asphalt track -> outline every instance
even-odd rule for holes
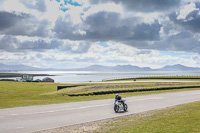
[[[37,106],[21,107],[8,109],[0,109],[0,133],[14,133],[12,132],[18,133],[31,132],[38,131],[60,127],[77,124],[99,120],[127,115],[137,113],[158,109],[161,109],[191,102],[200,101],[200,90],[195,90],[193,91],[184,91],[169,93],[155,94],[139,96],[127,97],[126,99],[128,106],[128,112],[120,113],[115,113],[113,109],[113,105],[114,99],[98,100],[91,101],[70,103],[58,104],[45,105]]]

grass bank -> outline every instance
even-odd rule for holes
[[[87,93],[98,92],[107,91],[124,90],[148,89],[156,88],[171,87],[176,87],[199,86],[200,84],[200,82],[131,82],[129,83],[116,83],[98,84],[90,84],[86,86],[80,86],[73,88],[64,89],[60,91],[60,93],[67,94],[76,94],[83,93],[81,94]]]
[[[90,96],[86,96],[70,97],[65,94],[73,93],[88,92],[93,92],[105,90],[129,89],[133,89],[151,87],[173,86],[188,85],[200,85],[200,82],[178,83],[166,83],[162,82],[156,83],[144,83],[146,82],[138,83],[134,82],[130,83],[112,83],[96,84],[92,83],[88,84],[83,84],[86,86],[83,86],[68,88],[58,91],[57,90],[57,86],[60,85],[73,85],[71,84],[67,84],[47,83],[25,82],[13,82],[1,81],[0,84],[0,108],[8,108],[25,106],[38,105],[54,104],[59,103],[75,102],[102,99],[114,98],[115,94],[102,95]],[[121,93],[120,96],[125,97],[137,95],[141,95],[166,92],[181,91],[179,90],[164,90],[166,91],[161,91],[141,92]],[[200,88],[186,88],[180,90],[195,90],[200,89]]]
[[[138,81],[142,81],[147,80],[145,81],[152,80],[167,80],[172,81],[170,80],[181,81],[200,81],[200,76],[150,76],[148,77],[142,77],[128,78],[116,79],[110,80],[106,80],[103,82],[112,81],[134,81],[134,80]]]
[[[96,131],[97,132],[119,133],[123,133],[127,132],[132,133],[195,133],[200,132],[200,102],[194,102],[196,103],[192,103],[178,106],[171,108],[160,110],[143,113],[139,114],[126,116],[121,118],[118,118],[112,121],[110,121],[101,125],[101,128]]]

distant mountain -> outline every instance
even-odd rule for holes
[[[162,68],[158,69],[160,71],[200,71],[200,68],[196,67],[188,67],[178,64],[174,65],[170,65],[172,66],[168,65]]]
[[[152,69],[148,67],[141,68],[141,67],[129,65],[118,65],[114,67],[112,67],[113,70],[118,71],[151,71]]]
[[[112,67],[108,66],[96,65],[92,65],[90,66],[89,66],[85,68],[80,68],[74,69],[72,70],[79,71],[112,71]]]
[[[109,66],[95,65],[91,65],[91,66],[85,68],[75,69],[72,70],[76,71],[147,71],[152,70],[152,69],[148,67],[142,68],[135,66],[129,65],[125,65]]]
[[[152,69],[148,67],[141,67],[129,65],[124,65],[110,66],[96,65],[92,65],[84,68],[70,69],[55,69],[51,68],[45,69],[39,68],[23,65],[7,65],[0,63],[0,71],[200,71],[200,68],[196,67],[187,67],[179,64],[173,65],[168,65],[159,69]]]
[[[0,63],[0,71],[39,71],[44,69],[33,67],[32,67],[24,65],[7,65]]]

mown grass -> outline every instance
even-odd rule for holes
[[[118,133],[170,133],[199,133],[200,131],[200,102],[194,102],[196,103],[192,103],[178,106],[171,108],[160,110],[143,113],[135,115],[125,116],[127,117],[118,118],[113,121],[110,121],[103,125],[97,132]]]
[[[59,92],[62,92],[64,94],[78,94],[83,93],[81,94],[88,93],[97,92],[106,91],[121,90],[138,89],[148,89],[155,88],[170,87],[174,87],[191,86],[200,86],[200,82],[133,82],[129,83],[116,83],[98,84],[92,84],[85,86],[81,86],[73,88],[64,89]]]
[[[19,73],[0,73],[0,75],[19,75]]]
[[[71,88],[67,88],[59,91],[57,91],[57,86],[60,85],[71,85],[69,84],[45,83],[29,82],[17,82],[5,81],[1,81],[0,84],[0,108],[8,108],[25,106],[36,105],[54,104],[59,103],[75,102],[80,101],[84,101],[102,99],[114,98],[115,94],[104,95],[90,96],[86,96],[70,97],[65,94],[77,92],[75,93],[97,91],[106,90],[125,89],[129,88],[132,89],[137,88],[154,87],[165,86],[186,85],[200,85],[200,83],[196,82],[192,83],[134,83],[136,82],[130,83],[123,83],[117,84],[119,83],[105,84],[85,84],[85,86]],[[168,92],[177,91],[181,91],[179,90],[167,90],[163,91],[157,91],[143,92],[121,93],[120,96],[125,97],[137,95],[141,95],[157,93]],[[193,90],[200,89],[200,88],[195,88],[191,89],[189,88],[181,89],[182,90]]]
[[[150,76],[148,77],[142,77],[130,78],[126,78],[110,80],[106,80],[103,82],[116,81],[134,81],[134,80],[138,81],[142,81],[147,80],[145,81],[152,80],[164,80],[169,81],[167,80],[171,81],[172,80],[177,81],[181,81],[179,80],[184,81],[200,81],[200,76],[152,76],[152,77]]]
[[[113,95],[97,96],[91,96],[75,97],[71,97],[64,95],[63,94],[61,91],[57,91],[57,86],[60,85],[68,85],[70,84],[66,84],[46,83],[26,82],[15,82],[1,81],[0,84],[0,108],[7,108],[18,107],[36,105],[41,105],[52,104],[61,103],[72,102],[83,101],[92,100],[109,98],[114,97]]]

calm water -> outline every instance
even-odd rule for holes
[[[92,81],[92,82],[105,80],[110,79],[128,78],[132,77],[149,76],[183,76],[181,75],[188,76],[200,76],[200,71],[198,72],[181,72],[161,71],[150,71],[132,72],[134,71],[128,72],[104,72],[86,71],[19,71],[18,73],[37,74],[45,74],[56,75],[54,76],[47,76],[49,77],[53,79],[54,79],[55,83],[72,83],[83,82],[87,82]],[[40,79],[46,78],[43,76],[37,76],[33,78],[35,79],[33,80]]]

